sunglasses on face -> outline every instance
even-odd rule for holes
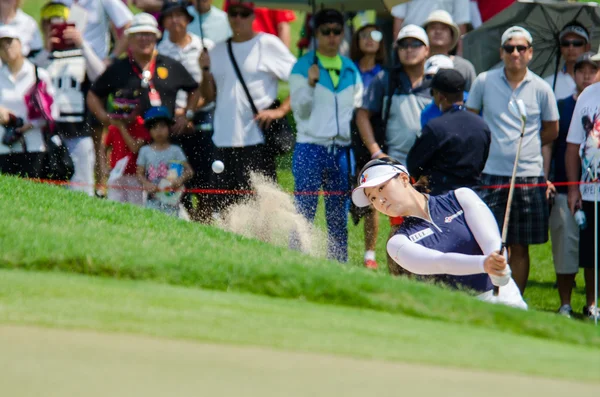
[[[585,45],[587,41],[583,40],[579,40],[575,39],[576,40],[561,40],[560,44],[562,48],[563,47],[571,47],[569,46],[577,47],[581,47]]]
[[[421,47],[425,45],[423,42],[417,40],[411,41],[406,41],[402,40],[397,42],[397,45],[399,49],[405,50],[409,48],[414,49],[420,48]]]
[[[532,46],[526,45],[503,45],[502,47],[505,52],[509,54],[512,54],[515,50],[515,49],[521,54],[531,47]]]
[[[364,31],[359,34],[359,38],[365,40],[369,38],[376,42],[380,42],[382,40],[383,36],[382,32],[381,32],[377,30],[374,30],[369,32],[365,31]]]
[[[232,18],[240,17],[243,18],[247,18],[251,16],[253,12],[252,11],[247,9],[242,9],[244,10],[229,10],[228,12],[228,16]]]
[[[342,34],[342,29],[340,28],[320,28],[319,30],[321,34],[325,36],[330,36],[328,35],[333,34],[334,36],[338,36]]]

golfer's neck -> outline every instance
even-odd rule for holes
[[[415,190],[412,190],[411,195],[412,193],[414,205],[409,209],[410,213],[409,215],[415,216],[431,221],[428,208],[428,201],[425,195]]]

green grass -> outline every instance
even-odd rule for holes
[[[600,346],[600,332],[591,325],[533,311],[525,312],[483,303],[464,294],[402,279],[395,279],[383,273],[374,273],[358,266],[349,266],[317,259],[295,252],[224,232],[215,228],[181,221],[150,210],[94,199],[56,187],[41,185],[9,177],[0,176],[0,237],[0,268],[59,271],[123,279],[149,280],[181,286],[247,293],[368,309],[484,328],[590,346]]]
[[[145,282],[103,279],[70,275],[0,270],[0,322],[4,323],[141,334],[163,337],[242,345],[257,345],[286,350],[309,351],[366,358],[464,367],[481,371],[491,370],[495,373],[515,373],[598,382],[597,372],[581,370],[597,368],[599,351],[597,347],[571,345],[525,336],[511,335],[495,330],[414,318],[409,316],[315,304],[301,301],[282,300],[244,294],[197,290]]]

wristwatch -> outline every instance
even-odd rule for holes
[[[190,121],[193,120],[195,112],[191,109],[188,109],[185,114],[186,119]]]

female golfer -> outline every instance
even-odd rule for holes
[[[456,289],[462,289],[475,292],[480,300],[526,309],[527,306],[511,276],[510,268],[506,262],[506,258],[496,253],[501,245],[501,239],[495,219],[486,204],[469,188],[461,188],[439,196],[430,196],[423,192],[427,188],[418,183],[412,186],[407,168],[392,159],[386,158],[371,161],[364,166],[359,176],[358,187],[352,192],[352,200],[357,207],[364,207],[372,204],[375,209],[391,217],[404,216],[404,221],[396,234],[388,241],[387,252],[401,266],[415,274],[432,276],[436,280]],[[499,296],[494,296],[492,292],[494,285],[501,286]]]

